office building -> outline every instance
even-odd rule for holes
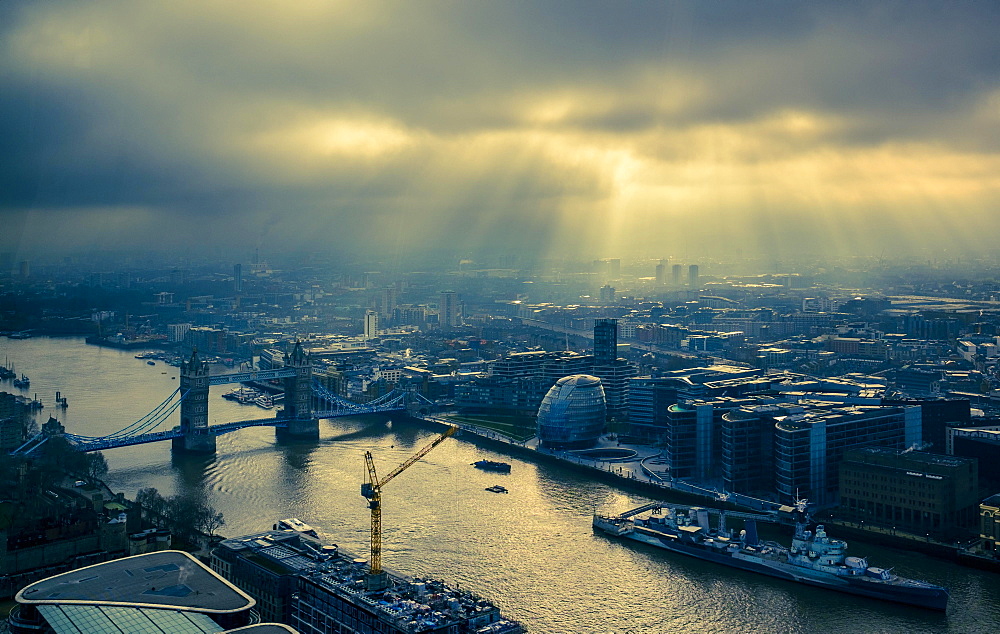
[[[668,264],[666,260],[662,260],[655,266],[655,278],[657,286],[661,286],[665,285],[666,281],[666,272]]]
[[[604,392],[600,378],[588,375],[572,375],[560,379],[547,393],[539,406],[537,418],[537,431],[540,444],[545,447],[556,449],[571,449],[591,447],[595,445],[604,429],[606,417],[606,406]]]
[[[749,404],[729,409],[722,414],[719,439],[721,446],[721,469],[725,490],[754,495],[763,495],[774,491],[774,418],[785,413],[776,402],[768,397],[759,397]]]
[[[975,527],[979,514],[978,477],[976,460],[943,455],[881,447],[866,447],[845,452],[840,467],[840,507],[837,516],[849,520],[915,533],[940,535],[955,530]]]
[[[775,402],[775,397],[755,398],[741,398],[720,397],[702,399],[684,400],[670,405],[664,413],[662,430],[659,435],[673,476],[679,478],[690,478],[703,481],[720,476],[723,470],[722,459],[726,454],[723,442],[725,415],[735,409],[761,402]]]
[[[638,374],[638,368],[617,356],[618,346],[617,342],[618,324],[617,319],[596,319],[594,327],[594,356],[592,374],[601,379],[606,399],[607,414],[610,419],[624,418],[628,410],[628,381]]]
[[[234,265],[234,289],[233,289],[235,293],[243,293],[243,284],[242,265],[238,263]]]
[[[192,324],[188,323],[182,323],[178,324],[167,324],[167,341],[170,343],[179,343],[184,341],[187,334],[192,328]]]
[[[457,294],[452,291],[445,291],[440,294],[439,307],[439,324],[441,328],[447,329],[456,327],[460,325],[460,318]]]
[[[922,398],[908,398],[904,399],[883,399],[883,404],[906,406],[919,405],[921,409],[923,450],[931,450],[936,453],[950,453],[946,449],[946,438],[948,429],[956,427],[965,427],[971,425],[971,405],[969,399]]]
[[[394,286],[387,286],[382,291],[380,315],[387,320],[391,320],[398,305],[398,289]]]
[[[776,420],[774,434],[775,487],[781,501],[788,503],[804,497],[819,505],[835,502],[839,488],[839,466],[845,451],[866,446],[881,446],[900,450],[920,444],[921,423],[919,406],[893,407],[865,406],[810,407],[806,404],[802,409]]]
[[[665,440],[669,420],[668,407],[683,400],[729,396],[740,396],[767,391],[771,387],[772,381],[763,375],[763,370],[724,365],[718,365],[668,372],[656,377],[629,378],[627,390],[628,397],[627,406],[630,436],[655,444],[662,444]]]
[[[688,285],[692,288],[697,288],[699,285],[699,265],[690,265],[688,269]]]
[[[363,334],[365,339],[373,339],[378,337],[379,333],[379,313],[372,310],[368,310],[365,315],[364,320],[364,330]]]
[[[201,634],[245,627],[258,620],[252,609],[257,605],[252,597],[202,564],[189,553],[168,550],[108,561],[49,577],[26,586],[15,597],[16,604],[8,618],[11,634],[37,634],[41,632],[68,634],[115,632],[154,634]]]
[[[490,413],[534,417],[541,401],[547,392],[560,378],[575,374],[590,374],[594,367],[593,355],[582,355],[573,351],[558,352],[532,351],[512,354],[494,364],[490,375],[455,387],[455,402],[460,411],[468,413]]]
[[[334,546],[324,545],[307,532],[283,529],[284,521],[273,530],[224,540],[212,552],[212,569],[246,590],[258,602],[262,618],[285,621],[304,634],[401,634],[415,632],[486,632],[498,634],[519,634],[524,631],[518,623],[503,618],[499,609],[488,600],[428,578],[409,578],[390,571],[387,586],[379,590],[368,590],[365,581],[368,571],[367,561]],[[311,531],[310,527],[297,523],[303,531]]]
[[[950,436],[951,454],[959,457],[976,458],[979,462],[979,475],[985,483],[996,486],[1000,486],[1000,430],[987,428],[956,428]]]
[[[594,326],[594,364],[605,365],[612,363],[618,358],[617,349],[617,329],[618,331],[617,319],[596,319]]]
[[[680,264],[675,264],[671,266],[671,285],[676,287],[681,285],[681,281],[683,269],[683,266]]]

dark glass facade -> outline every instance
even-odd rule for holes
[[[605,395],[600,378],[588,375],[572,375],[560,379],[547,393],[538,409],[537,426],[539,441],[544,447],[559,449],[584,448],[594,446],[604,429],[606,413]]]

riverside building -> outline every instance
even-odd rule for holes
[[[606,406],[604,392],[600,378],[588,375],[572,375],[560,379],[547,393],[538,409],[537,428],[539,441],[542,446],[554,449],[570,449],[591,447],[595,445],[604,429],[606,414]]]
[[[101,563],[50,577],[24,587],[15,597],[17,604],[11,611],[8,620],[11,634],[34,634],[49,632],[57,634],[89,634],[99,632],[123,632],[149,634],[201,634],[228,631],[235,628],[243,628],[258,621],[253,598],[206,567],[190,554],[178,551],[161,551]],[[295,631],[282,625],[269,631]]]
[[[380,590],[366,590],[367,561],[345,552],[334,545],[325,545],[304,533],[291,530],[272,530],[224,540],[212,552],[212,569],[241,587],[259,602],[262,617],[288,622],[304,634],[407,634],[419,632],[466,634],[521,634],[524,630],[518,623],[504,618],[494,604],[470,592],[453,588],[440,581],[424,578],[410,578],[390,571],[388,586]]]
[[[840,506],[838,516],[849,520],[921,534],[940,534],[952,529],[967,529],[976,526],[979,508],[977,464],[974,459],[879,447],[866,447],[845,452],[840,468]]]

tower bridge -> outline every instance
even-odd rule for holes
[[[405,411],[411,398],[431,403],[418,394],[395,390],[365,404],[354,403],[330,391],[313,379],[311,359],[297,341],[292,352],[285,355],[285,367],[272,370],[244,372],[211,376],[207,362],[199,358],[196,351],[180,365],[180,386],[163,402],[139,420],[120,430],[104,436],[94,437],[67,433],[59,426],[55,429],[48,426],[13,451],[11,455],[29,455],[54,436],[64,436],[77,450],[87,452],[169,440],[175,452],[215,453],[217,436],[251,427],[269,426],[275,428],[276,433],[295,438],[319,438],[319,419]],[[284,379],[284,405],[273,418],[254,419],[209,425],[209,388],[214,385]],[[176,410],[180,410],[180,424],[169,429],[163,429],[163,424]]]

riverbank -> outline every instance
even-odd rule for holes
[[[539,446],[536,438],[525,441],[510,438],[494,430],[466,424],[443,415],[419,417],[422,421],[441,427],[455,425],[466,435],[475,436],[475,442],[534,462],[554,464],[580,472],[600,482],[666,501],[695,504],[708,504],[720,508],[760,511],[775,511],[782,506],[778,502],[715,490],[671,478],[668,471],[655,468],[662,465],[663,458],[659,450],[647,446],[622,443],[611,437],[603,437],[594,449],[579,451],[556,451]],[[876,544],[918,552],[965,566],[1000,572],[1000,561],[973,553],[956,543],[939,542],[928,535],[912,534],[904,531],[854,523],[824,516],[822,522],[837,529],[838,537],[859,539]],[[601,449],[612,450],[628,450],[631,456],[601,458],[590,455]]]
[[[461,422],[444,415],[425,415],[417,418],[438,427],[457,426],[464,434],[475,435],[478,442],[537,462],[555,464],[585,473],[596,480],[656,498],[685,503],[711,503],[715,506],[766,512],[775,511],[783,505],[778,502],[725,492],[672,478],[664,467],[662,452],[657,448],[620,442],[614,435],[602,437],[594,448],[575,451],[559,451],[540,446],[536,437],[525,441],[513,439],[493,430]],[[617,455],[620,450],[626,450],[628,455]]]

